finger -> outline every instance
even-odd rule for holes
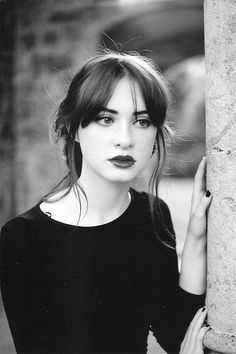
[[[200,339],[198,341],[198,336],[203,339],[202,334],[203,336],[205,332],[206,331],[201,329],[202,326],[206,317],[207,311],[206,306],[203,306],[205,307],[199,309],[196,313],[191,322],[186,333],[183,341],[181,345],[181,352],[185,353],[185,349],[187,348],[189,353],[190,348],[196,348],[197,345],[202,351],[202,346],[200,346]],[[196,352],[199,354],[202,352]]]
[[[194,326],[192,327],[191,334],[191,341],[195,341],[193,342],[195,343],[200,331],[202,327],[207,314],[207,310],[205,306],[202,311],[198,315],[195,321],[194,322]]]
[[[204,345],[203,340],[205,335],[210,328],[210,326],[205,326],[201,328],[196,339],[195,343],[188,343],[185,341],[182,342],[180,348],[180,354],[189,354],[191,351],[191,353],[200,354],[204,354]]]
[[[184,337],[185,342],[190,342],[191,340],[193,331],[195,327],[199,320],[199,318],[202,314],[206,313],[206,308],[204,305],[204,307],[199,309],[196,313],[191,322],[186,333],[185,338]],[[205,318],[206,314],[202,317]]]
[[[205,184],[206,166],[206,159],[207,158],[203,157],[199,165],[194,178],[194,186],[196,191],[201,191],[205,190]]]
[[[206,211],[208,208],[212,200],[212,194],[208,189],[207,191],[203,196],[199,202],[196,208],[195,209],[194,213],[197,218],[201,218],[205,216]]]
[[[205,326],[201,328],[198,334],[196,341],[196,346],[195,344],[196,351],[197,353],[201,353],[201,349],[203,353],[203,339],[206,333],[209,331],[210,327],[211,326]]]
[[[206,159],[207,158],[203,157],[199,165],[196,173],[194,179],[193,191],[192,198],[192,209],[193,211],[199,201],[200,198],[204,195],[205,191],[205,187],[206,183],[205,179],[206,171]]]

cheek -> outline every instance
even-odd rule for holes
[[[101,155],[102,151],[104,151],[104,142],[101,138],[94,134],[85,132],[87,133],[80,134],[80,142],[82,154],[84,159],[88,160],[92,160],[96,162],[96,160],[98,160]]]
[[[90,142],[85,140],[84,142],[82,139],[81,144],[81,149],[83,158],[85,158],[87,160],[95,159],[98,154],[96,142]]]
[[[143,137],[142,142],[140,139],[139,149],[141,154],[145,156],[148,156],[152,154],[153,149],[155,142],[156,137],[156,133],[154,132],[151,134],[147,134],[147,135]]]

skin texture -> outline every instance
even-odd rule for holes
[[[153,147],[156,135],[157,128],[152,125],[147,113],[140,114],[136,117],[133,113],[147,110],[146,109],[145,103],[139,88],[137,84],[134,85],[134,92],[132,92],[131,82],[127,77],[120,80],[115,88],[112,96],[108,103],[106,108],[117,112],[118,113],[104,112],[100,112],[98,120],[92,122],[85,128],[80,127],[77,138],[80,143],[83,157],[82,170],[80,181],[93,178],[96,181],[101,178],[111,182],[130,184],[133,179],[145,168],[152,155]],[[119,168],[108,160],[117,155],[131,155],[136,161],[130,168]],[[136,101],[136,107],[134,107],[133,98],[133,93]]]

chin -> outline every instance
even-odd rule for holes
[[[132,183],[135,178],[136,178],[138,174],[136,173],[131,173],[129,170],[129,173],[123,173],[123,171],[121,171],[109,176],[105,176],[107,177],[105,178],[111,182],[120,183]]]

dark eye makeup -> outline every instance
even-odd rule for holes
[[[94,121],[100,124],[105,126],[107,125],[111,125],[116,119],[117,118],[112,115],[109,115],[114,112],[116,112],[114,114],[118,114],[118,112],[110,109],[104,108],[103,108],[94,119]],[[145,111],[135,112],[134,113],[134,121],[131,123],[134,124],[141,128],[146,128],[153,124],[152,123],[146,110]]]
[[[96,117],[95,117],[94,121],[104,125],[110,125],[114,120],[114,118],[109,116],[99,115]]]
[[[134,123],[141,127],[150,127],[148,126],[152,125],[152,123],[150,119],[148,118],[140,118],[136,119]]]

